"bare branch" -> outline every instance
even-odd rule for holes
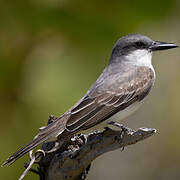
[[[109,128],[106,129],[102,132],[95,132],[86,136],[84,135],[79,135],[72,139],[71,143],[62,148],[62,147],[54,153],[48,154],[39,162],[40,170],[43,175],[43,180],[81,180],[85,179],[90,168],[91,162],[99,156],[107,152],[115,150],[120,148],[125,149],[123,148],[129,145],[134,144],[151,136],[156,133],[156,129],[144,128],[140,128],[136,131],[118,124],[114,123],[113,125],[121,128],[123,130],[117,131],[113,130]],[[45,143],[43,147],[45,150],[47,145],[50,145]]]

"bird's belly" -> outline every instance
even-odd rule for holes
[[[124,119],[129,116],[133,113],[139,108],[142,103],[143,102],[136,102],[126,108],[124,110],[120,111],[105,121],[114,121],[119,122],[123,119]]]
[[[97,130],[101,131],[105,128],[103,127],[107,127],[108,126],[107,122],[111,121],[115,121],[119,123],[122,119],[124,119],[130,115],[138,109],[142,103],[143,102],[136,102],[126,108],[124,110],[120,111],[111,117],[104,121],[94,126],[93,127],[86,130],[85,131],[86,135],[87,134],[95,130]]]

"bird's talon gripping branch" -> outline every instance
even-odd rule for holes
[[[121,131],[129,131],[131,129],[127,127],[126,127],[123,125],[113,121],[109,121],[111,122],[108,122],[108,124],[119,128],[123,130]]]
[[[123,125],[113,121],[109,121],[111,122],[108,122],[108,124],[116,127],[120,128],[121,130],[120,138],[115,139],[118,140],[118,141],[121,145],[124,136],[128,133],[126,132],[130,132],[133,131],[133,130],[127,127],[126,127]],[[121,152],[124,151],[124,147],[122,147],[121,150]]]

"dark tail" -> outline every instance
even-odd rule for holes
[[[43,129],[40,130],[40,132],[30,143],[23,147],[21,149],[16,152],[5,161],[1,166],[9,165],[13,163],[18,159],[28,152],[33,149],[37,146],[48,140],[50,138],[56,135],[57,134],[61,134],[61,133],[64,129],[62,125],[62,128],[60,127],[57,128],[57,123],[53,123]]]
[[[38,137],[37,139],[35,139],[25,146],[19,150],[7,159],[1,166],[9,165],[11,164],[21,157],[28,152],[40,144],[45,140],[41,139],[39,141]]]

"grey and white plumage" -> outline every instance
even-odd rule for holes
[[[118,40],[113,48],[109,63],[109,64],[97,80],[91,87],[80,101],[71,108],[56,120],[44,128],[42,128],[37,136],[28,144],[15,153],[3,163],[3,165],[10,164],[35,147],[52,138],[58,137],[58,139],[63,141],[63,134],[66,133],[72,134],[83,130],[87,130],[92,128],[96,129],[99,125],[113,117],[117,120],[125,117],[135,110],[136,110],[141,101],[146,97],[154,83],[155,77],[155,72],[151,62],[152,55],[152,51],[168,49],[178,47],[174,44],[154,41],[147,37],[142,35],[135,34],[125,36]],[[116,116],[118,113],[118,119]]]

